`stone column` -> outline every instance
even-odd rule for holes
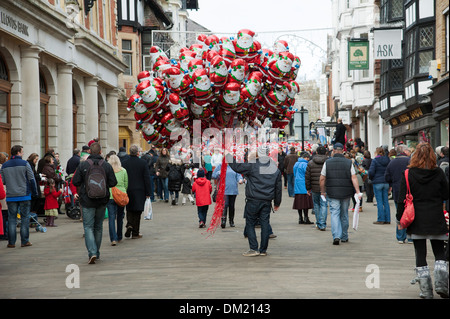
[[[85,78],[85,111],[86,133],[86,139],[85,144],[87,145],[88,142],[99,135],[98,124],[99,111],[98,110],[98,85],[97,87],[98,78],[94,77],[95,78]]]
[[[29,47],[21,47],[21,94],[21,104],[22,108],[21,113],[22,142],[21,143],[24,149],[24,153],[29,155],[34,152],[40,154],[41,121],[40,114],[39,65],[39,54],[41,50],[34,46]]]
[[[119,141],[119,131],[118,108],[118,89],[111,89],[106,91],[106,101],[107,123],[107,132],[108,136],[107,143],[107,150],[114,150],[118,153]]]
[[[67,64],[58,64],[57,93],[58,100],[57,113],[58,117],[57,124],[58,137],[57,146],[57,150],[60,155],[60,160],[63,166],[72,155],[73,145],[73,95],[72,73],[73,65]]]

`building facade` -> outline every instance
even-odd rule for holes
[[[102,147],[106,150],[118,148],[118,77],[126,67],[119,55],[116,22],[116,0],[83,1],[69,0],[3,0],[0,4],[0,150],[9,153],[12,145],[19,144],[24,147],[25,157],[34,152],[42,157],[47,149],[52,148],[59,154],[63,166],[71,156],[74,148],[80,148],[94,138],[99,136]]]

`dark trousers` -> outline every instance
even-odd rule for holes
[[[235,203],[237,195],[225,195],[225,203],[222,217],[225,218],[227,217],[227,212],[228,210],[228,215],[230,222],[233,222],[234,221],[235,211]]]
[[[206,206],[197,206],[199,222],[207,223],[206,222],[207,213],[209,206],[209,205],[204,205]]]
[[[373,185],[371,181],[368,180],[370,179],[366,179],[365,183],[364,181],[364,187],[366,192],[367,200],[365,201],[369,202],[373,202],[374,193],[373,189]]]
[[[132,236],[138,236],[139,234],[140,227],[140,223],[142,211],[135,211],[127,210],[127,215],[126,213],[127,219],[127,223],[126,228],[131,227],[132,229]]]
[[[266,252],[267,248],[268,248],[269,236],[271,232],[270,223],[271,201],[249,200],[246,201],[245,212],[246,224],[245,228],[245,232],[248,237],[249,246],[251,250],[262,252]],[[258,241],[256,236],[255,225],[259,222],[261,226],[261,243],[258,249]]]

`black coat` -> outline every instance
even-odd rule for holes
[[[146,161],[136,156],[131,156],[130,154],[130,158],[124,162],[123,167],[127,170],[128,178],[128,186],[127,193],[129,197],[129,202],[126,207],[128,211],[143,211],[145,203],[146,198],[151,196],[150,174],[148,166]]]
[[[96,208],[107,204],[110,198],[110,194],[109,189],[115,186],[117,182],[114,171],[112,167],[108,162],[104,161],[102,166],[105,170],[107,181],[107,196],[103,198],[99,199],[92,199],[88,197],[86,192],[85,185],[85,178],[90,164],[86,161],[81,162],[72,179],[73,185],[79,187],[80,203],[82,207]],[[87,158],[95,162],[97,162],[103,159],[101,155],[91,155]]]
[[[345,140],[346,128],[344,124],[340,123],[338,124],[337,124],[335,132],[336,136],[336,140],[335,141],[336,143],[340,143],[343,145],[345,145]]]
[[[409,168],[409,182],[415,210],[415,219],[407,229],[407,234],[430,235],[447,234],[448,230],[444,216],[443,207],[443,201],[449,200],[448,185],[444,172],[439,168],[431,169]],[[404,209],[404,202],[406,194],[406,185],[405,176],[403,175],[400,184],[397,212],[396,217],[398,221],[401,219]]]
[[[180,191],[183,182],[184,174],[184,168],[180,165],[169,163],[166,169],[168,172],[168,190],[171,191]]]

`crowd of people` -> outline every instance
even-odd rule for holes
[[[298,212],[298,224],[314,224],[319,231],[326,231],[329,211],[332,245],[348,242],[349,211],[363,211],[363,192],[365,196],[364,206],[373,203],[377,208],[377,218],[373,223],[377,225],[391,225],[390,195],[395,203],[396,238],[399,243],[414,243],[417,278],[423,299],[433,296],[430,272],[426,258],[426,240],[430,240],[435,258],[434,276],[436,293],[448,298],[448,219],[443,214],[448,210],[448,173],[449,151],[447,146],[433,150],[428,143],[418,144],[415,150],[401,144],[390,150],[385,146],[377,147],[373,158],[360,139],[343,144],[337,139],[332,146],[316,144],[310,150],[286,149],[280,146],[275,162],[268,149],[260,145],[255,152],[246,154],[245,162],[238,162],[231,153],[218,150],[203,156],[201,163],[183,160],[165,148],[158,151],[153,147],[146,153],[133,144],[128,151],[124,148],[104,154],[97,139],[88,146],[74,151],[66,166],[65,176],[54,150],[49,150],[42,159],[35,153],[23,160],[24,150],[20,145],[12,146],[10,159],[0,153],[0,195],[3,219],[0,232],[8,242],[7,247],[15,248],[17,215],[21,217],[20,234],[22,247],[31,246],[28,229],[30,212],[38,211],[40,199],[45,198],[44,211],[47,227],[55,227],[54,220],[61,212],[62,184],[66,178],[69,182],[69,193],[73,200],[65,203],[67,207],[78,201],[82,209],[85,244],[88,254],[88,263],[93,264],[100,256],[103,222],[107,213],[111,246],[117,246],[124,238],[141,239],[140,222],[147,201],[161,201],[173,206],[187,204],[196,205],[199,228],[205,227],[209,207],[216,198],[219,189],[223,187],[224,207],[220,224],[222,228],[235,226],[235,204],[240,184],[245,184],[245,227],[244,236],[248,238],[249,248],[243,256],[266,256],[270,237],[274,237],[270,221],[270,213],[281,205],[283,184],[292,203],[292,209]],[[404,172],[408,168],[409,179],[416,215],[414,222],[405,230],[398,223],[403,215],[406,185]],[[127,205],[119,204],[112,192],[113,187],[128,196]],[[257,226],[261,227],[261,239],[259,243],[255,231]],[[228,164],[226,170],[221,168],[224,155]],[[225,184],[221,186],[221,174],[226,174]],[[95,184],[105,184],[104,190],[95,188]],[[92,173],[95,169],[99,170],[99,177]],[[309,216],[310,211],[315,217],[315,221]]]

